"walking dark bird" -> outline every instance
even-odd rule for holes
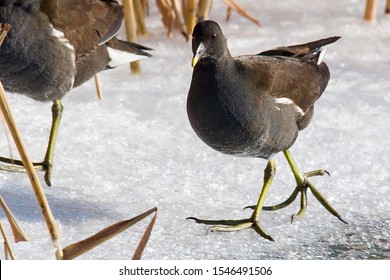
[[[151,56],[147,51],[151,49],[135,43],[119,40],[116,36],[121,26],[124,14],[122,8],[116,1],[108,0],[0,0],[0,23],[11,23],[11,29],[0,49],[0,79],[7,91],[23,94],[38,101],[53,101],[52,109],[53,119],[47,151],[43,162],[34,164],[37,170],[45,170],[45,182],[51,186],[51,178],[52,162],[56,138],[63,107],[61,100],[64,95],[73,88],[80,85],[102,70],[113,68],[121,64],[146,58]],[[0,166],[4,170],[19,170],[13,164],[21,166],[21,162],[0,157],[0,161],[8,163]]]
[[[232,57],[228,49],[226,40],[219,25],[212,21],[203,21],[196,25],[192,34],[193,66],[193,74],[187,100],[187,111],[190,124],[200,139],[212,148],[223,153],[237,156],[262,158],[269,161],[264,172],[264,183],[258,201],[251,218],[240,220],[204,220],[192,217],[188,218],[200,223],[214,225],[210,230],[217,231],[231,231],[252,228],[263,237],[269,240],[274,240],[260,227],[259,220],[261,210],[275,210],[288,206],[301,192],[301,209],[295,217],[301,216],[306,210],[307,190],[308,188],[327,210],[344,222],[338,213],[323,197],[307,178],[327,174],[324,169],[305,173],[299,170],[288,149],[294,144],[300,130],[306,128],[313,116],[314,104],[324,91],[328,83],[330,76],[328,67],[322,60],[326,45],[336,42],[340,37],[332,37],[304,44],[277,48],[254,55],[247,55]],[[284,202],[275,206],[263,207],[267,192],[275,174],[275,164],[273,156],[279,152],[283,152],[293,172],[297,186],[290,197]]]

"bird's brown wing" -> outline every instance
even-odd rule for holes
[[[115,36],[119,29],[123,18],[123,13],[121,8],[116,1],[84,0],[43,0],[41,4],[41,11],[46,14],[55,28],[63,32],[65,36],[74,47],[76,52],[76,60],[80,59],[92,52],[99,46]]]
[[[267,95],[276,98],[289,98],[305,112],[309,110],[325,89],[330,77],[329,70],[325,63],[321,63],[317,65],[320,49],[322,46],[332,43],[341,37],[333,37],[316,41],[305,44],[286,47],[282,47],[263,52],[257,55],[236,57],[236,61],[238,62],[252,87],[261,94]]]
[[[263,96],[270,96],[274,98],[289,98],[305,112],[309,109],[320,96],[320,76],[317,72],[315,64],[311,65],[300,61],[296,59],[290,59],[262,56],[240,56],[235,59],[240,66],[242,72],[253,91]]]

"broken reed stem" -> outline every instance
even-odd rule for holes
[[[10,24],[5,24],[3,25],[0,21],[0,46],[1,46],[7,34],[10,30],[11,26]]]
[[[102,230],[86,239],[70,245],[64,248],[63,252],[64,252],[63,259],[68,260],[73,259],[87,252],[92,249],[122,232],[145,218],[154,212],[155,214],[153,218],[146,230],[142,239],[138,246],[136,251],[135,256],[139,257],[145,247],[149,237],[155,221],[157,212],[157,208],[153,208],[139,215],[128,220],[124,220],[116,223]]]
[[[156,0],[156,3],[158,8],[160,12],[160,16],[164,26],[168,29],[167,36],[172,38],[173,34],[173,30],[175,21],[175,15],[173,9],[172,9],[170,0]]]
[[[181,0],[181,7],[179,7],[178,0],[156,0],[156,3],[160,12],[161,19],[164,25],[168,30],[168,37],[172,36],[174,27],[178,28],[187,41],[189,40],[193,29],[196,23],[197,22],[208,19],[212,4],[212,0]],[[227,16],[227,20],[229,20],[233,10],[242,16],[246,18],[258,26],[260,26],[260,21],[258,20],[233,0],[222,0],[228,7]]]
[[[11,211],[5,202],[1,195],[0,196],[0,204],[9,222],[13,233],[14,239],[16,243],[22,241],[28,241],[28,237],[27,236],[17,222]]]
[[[154,208],[144,213],[144,215],[148,213],[150,213],[150,214],[154,212],[154,215],[147,228],[144,233],[143,237],[142,237],[140,242],[134,254],[133,255],[132,260],[140,260],[143,252],[146,246],[149,239],[155,223],[156,222],[157,214],[157,208]]]
[[[366,5],[364,17],[364,19],[368,21],[372,21],[375,20],[376,14],[376,12],[377,0],[367,0]]]
[[[195,0],[187,0],[187,2],[185,6],[185,12],[187,36],[187,41],[190,33],[191,34],[194,27],[196,23],[197,17],[196,19],[197,9],[197,1]]]
[[[123,8],[125,16],[125,27],[127,39],[128,40],[132,42],[137,42],[136,27],[133,0],[124,0],[122,1],[123,5]],[[130,63],[130,68],[132,73],[138,74],[141,73],[141,69],[139,61],[135,61]]]
[[[241,15],[248,19],[252,22],[258,26],[260,26],[260,22],[254,17],[246,11],[243,7],[238,4],[233,0],[222,0],[227,6],[234,10]]]
[[[4,244],[5,256],[7,260],[8,258],[8,253],[10,256],[11,260],[14,260],[15,258],[14,254],[11,248],[9,241],[2,224],[0,220],[0,230],[4,239]]]
[[[176,0],[171,0],[171,2],[176,18],[178,25],[179,23],[179,28],[181,32],[182,35],[188,40],[189,36],[188,38],[187,28],[181,11],[180,8],[177,3]]]
[[[10,156],[10,159],[14,159],[11,145],[10,137],[9,139],[9,134],[7,130],[5,120],[3,116],[1,109],[0,112],[0,121],[3,127],[6,140],[8,144],[8,148]]]
[[[181,7],[182,11],[186,11],[188,9],[186,8],[188,0],[181,0]]]
[[[231,17],[233,10],[230,6],[229,8],[228,6],[226,16],[226,21],[229,21]]]
[[[3,246],[4,250],[5,260],[6,260],[10,259],[8,258],[9,252],[6,244],[4,241]]]
[[[52,213],[35,170],[31,161],[28,155],[24,144],[18,129],[14,120],[5,95],[4,89],[0,81],[0,108],[3,113],[5,119],[15,143],[22,160],[24,168],[25,168],[33,189],[43,216],[47,226],[54,245],[57,248],[56,255],[57,258],[62,258],[62,252],[61,243],[59,239],[58,229],[55,222],[54,217]]]
[[[137,34],[141,36],[146,36],[147,34],[147,30],[144,17],[143,4],[142,6],[141,0],[133,0],[134,11],[135,13],[135,17],[137,25]]]
[[[172,11],[170,7],[170,2],[169,4],[168,0],[156,0],[156,3],[159,10],[161,20],[163,24],[167,29],[170,25],[172,15]]]
[[[100,79],[99,74],[96,73],[94,76],[95,84],[98,97],[99,100],[104,100],[103,95],[100,83]]]
[[[1,46],[8,32],[10,31],[11,25],[6,23],[6,24],[2,25],[4,24],[0,23],[0,46]]]
[[[197,17],[197,21],[201,21],[209,19],[208,18],[209,13],[211,9],[212,1],[213,0],[199,0],[198,6]]]
[[[142,8],[144,12],[145,15],[146,13],[146,16],[149,16],[150,13],[149,8],[149,1],[147,0],[141,0]]]

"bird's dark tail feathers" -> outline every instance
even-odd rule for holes
[[[335,37],[331,37],[319,40],[297,45],[287,46],[280,47],[259,53],[258,55],[275,56],[280,56],[293,57],[300,58],[304,60],[309,60],[314,59],[319,65],[322,61],[322,57],[321,52],[323,53],[325,46],[334,42],[342,37],[337,36],[333,36]]]

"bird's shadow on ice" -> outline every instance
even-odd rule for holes
[[[84,221],[90,219],[99,219],[118,220],[122,215],[116,211],[108,204],[103,201],[92,201],[84,198],[70,197],[64,195],[62,196],[56,193],[51,188],[48,192],[47,187],[43,187],[49,205],[55,219],[65,223],[68,221]],[[30,186],[11,183],[1,186],[0,196],[1,195],[15,217],[18,221],[35,222],[43,221],[43,217],[36,198]],[[0,218],[5,218],[4,212],[0,210]]]

